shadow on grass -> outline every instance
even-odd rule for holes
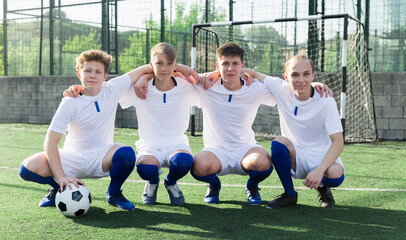
[[[404,222],[406,214],[404,211],[399,211],[346,206],[341,206],[331,209],[303,205],[299,205],[282,209],[267,209],[264,205],[256,206],[250,206],[244,202],[228,201],[218,205],[200,204],[186,204],[182,207],[177,207],[166,204],[160,204],[156,206],[137,206],[135,211],[128,212],[118,211],[107,213],[105,209],[92,207],[90,214],[82,218],[73,219],[76,223],[99,228],[107,228],[112,229],[129,228],[150,230],[170,234],[180,234],[184,237],[226,239],[316,239],[344,238],[355,239],[399,239],[403,237],[405,228]],[[222,204],[236,205],[222,209]]]
[[[389,210],[345,205],[339,205],[333,209],[325,209],[320,207],[301,205],[280,209],[266,209],[264,205],[256,206],[250,206],[244,201],[223,201],[217,205],[187,203],[182,208],[163,203],[158,203],[151,206],[136,204],[136,209],[130,212],[116,209],[107,205],[104,198],[100,198],[104,203],[103,207],[92,206],[88,214],[82,218],[75,218],[71,221],[81,225],[104,229],[110,229],[119,233],[120,229],[130,229],[136,231],[149,232],[152,237],[182,238],[241,239],[364,239],[404,239],[406,211]],[[0,189],[22,190],[30,192],[47,192],[41,186],[0,183]],[[387,200],[396,201],[396,199],[388,198]]]

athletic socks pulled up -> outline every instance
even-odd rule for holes
[[[289,151],[287,147],[283,144],[276,141],[273,141],[271,145],[271,156],[273,164],[278,175],[280,179],[286,193],[293,197],[297,196],[295,191],[294,189],[293,182],[291,176],[291,170],[292,166],[291,164],[291,160],[289,156]]]
[[[121,187],[125,181],[134,169],[136,159],[134,150],[131,147],[127,146],[126,147],[122,147],[117,150],[113,156],[112,160],[113,164],[110,170],[110,174],[111,180],[110,184],[108,188],[108,192],[110,195],[118,193],[121,191]]]
[[[344,174],[343,174],[338,178],[331,178],[323,177],[322,182],[322,186],[320,187],[337,187],[341,185],[345,178]]]
[[[212,186],[216,186],[221,184],[220,179],[215,175],[217,174],[211,174],[204,176],[198,176],[193,173],[193,171],[191,171],[191,175],[197,180],[208,183],[209,184]]]
[[[249,178],[247,182],[247,187],[254,186],[258,186],[258,184],[264,180],[272,173],[273,169],[272,165],[269,169],[263,171],[259,171],[253,170],[249,172]]]
[[[187,174],[191,168],[193,163],[193,156],[187,153],[181,152],[173,155],[172,160],[171,158],[172,163],[169,168],[169,172],[165,179],[167,187],[176,184],[177,180],[178,180]]]
[[[140,177],[144,180],[149,181],[150,184],[155,184],[159,183],[159,173],[158,168],[156,165],[150,164],[138,164],[137,167],[137,171]]]
[[[60,188],[58,183],[57,183],[53,177],[43,177],[38,174],[35,173],[26,168],[23,164],[21,164],[19,173],[22,179],[26,180],[27,181],[35,182],[41,184],[49,184],[52,188],[57,190]]]

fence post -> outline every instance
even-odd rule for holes
[[[146,43],[145,45],[146,47],[145,51],[146,55],[145,53],[146,57],[146,64],[149,64],[150,62],[150,53],[149,55],[150,51],[150,29],[147,29],[146,32]]]
[[[109,15],[108,0],[102,0],[102,21],[101,32],[102,50],[108,52],[109,50]]]
[[[187,49],[186,51],[187,47],[187,33],[183,33],[183,44],[182,59],[182,64],[185,64],[186,66],[187,62],[187,53],[186,55]]]
[[[369,49],[369,26],[370,10],[370,0],[365,0],[365,26],[366,40],[366,44],[368,51]]]
[[[43,8],[44,10],[43,4],[44,0],[41,0],[41,10],[40,27],[40,35],[39,52],[39,58],[38,75],[41,76],[42,74],[42,56],[43,38],[43,17],[44,19]]]
[[[165,14],[164,16],[165,7],[164,9],[165,0],[161,0],[161,42],[165,42]]]
[[[59,38],[59,46],[58,50],[59,54],[58,65],[58,75],[62,75],[62,56],[63,40],[63,36],[62,32],[63,26],[61,14],[62,10],[61,9],[61,0],[58,0],[58,12],[59,26],[59,30],[58,34]]]
[[[315,66],[318,66],[317,55],[317,47],[316,45],[318,41],[317,38],[318,38],[317,33],[317,22],[314,20],[310,20],[308,23],[308,46],[307,53],[309,58],[314,62]],[[309,15],[317,15],[317,1],[309,0]],[[318,70],[320,69],[315,69]]]
[[[232,22],[233,20],[233,5],[234,1],[233,0],[229,0],[229,21]],[[229,41],[232,42],[233,40],[233,25],[230,25],[229,28]]]
[[[7,53],[8,49],[7,40],[7,1],[9,0],[3,0],[3,47],[4,69],[4,76],[7,76],[8,74],[8,58]]]
[[[49,61],[50,67],[50,75],[54,75],[54,14],[55,0],[50,0],[49,3],[50,7],[49,14],[49,37],[50,55],[50,63]]]

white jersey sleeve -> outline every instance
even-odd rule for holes
[[[63,148],[80,153],[80,152],[104,146],[113,143],[114,129],[114,124],[118,100],[123,93],[130,87],[131,82],[129,76],[124,75],[103,83],[101,87],[100,91],[97,95],[93,96],[82,95],[77,98],[63,98],[55,114],[49,127],[49,130],[63,134],[68,130],[68,135],[66,136]]]
[[[110,87],[116,93],[119,98],[126,94],[129,89],[131,84],[131,80],[129,75],[128,74],[124,74],[124,75],[119,76],[112,79],[106,82],[108,87]]]
[[[287,82],[281,79],[276,77],[269,76],[265,78],[264,83],[269,90],[274,96],[278,96],[279,95],[281,90],[283,86],[284,85],[288,84]]]
[[[48,130],[50,130],[64,135],[72,118],[75,114],[75,112],[71,105],[65,103],[68,101],[72,101],[73,99],[69,97],[64,97],[60,103],[58,108],[52,120]]]
[[[134,91],[133,84],[119,100],[119,103],[122,109],[124,109],[128,108],[132,106],[134,106],[135,102],[138,101],[138,97],[136,95]]]
[[[336,103],[336,102],[333,98],[329,98],[329,99],[326,103],[325,108],[324,125],[329,136],[330,135],[340,132],[343,132],[342,124],[340,118]]]

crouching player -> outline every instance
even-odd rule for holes
[[[247,202],[252,205],[257,205],[262,203],[258,185],[270,175],[273,169],[270,157],[266,150],[257,144],[252,126],[258,109],[261,104],[273,106],[276,102],[265,86],[257,81],[253,82],[249,88],[247,82],[240,77],[245,65],[243,61],[244,51],[241,47],[234,43],[226,43],[218,48],[216,52],[217,58],[216,66],[221,78],[213,84],[210,89],[204,90],[201,86],[197,88],[199,92],[203,114],[203,129],[204,149],[195,155],[195,161],[191,173],[195,179],[209,184],[204,201],[213,204],[219,203],[219,193],[222,185],[219,176],[231,174],[249,175],[246,187]]]
[[[119,208],[127,210],[134,210],[134,205],[123,196],[121,187],[134,168],[136,159],[134,150],[130,147],[122,144],[113,142],[115,115],[118,101],[128,90],[139,76],[134,76],[130,73],[106,82],[107,75],[111,65],[112,57],[106,53],[98,50],[90,50],[81,53],[76,60],[77,75],[82,85],[80,97],[76,98],[67,97],[63,98],[54,116],[47,133],[44,144],[44,152],[35,154],[24,160],[20,166],[20,176],[25,180],[43,184],[50,184],[52,188],[49,193],[39,203],[39,207],[48,207],[55,206],[55,198],[57,190],[67,185],[71,188],[70,183],[73,183],[77,188],[79,184],[85,185],[80,178],[98,178],[110,176],[111,180],[107,190],[106,198],[108,203]],[[68,129],[63,148],[59,149],[58,144]]]
[[[156,203],[158,185],[160,180],[158,176],[162,173],[161,168],[169,168],[169,172],[164,179],[164,185],[169,195],[171,203],[175,205],[184,205],[185,199],[177,183],[177,181],[187,174],[191,169],[193,162],[193,158],[188,139],[185,133],[189,124],[190,108],[198,98],[198,96],[193,84],[174,76],[177,65],[176,60],[176,50],[171,44],[163,42],[154,46],[151,50],[151,57],[150,68],[154,75],[144,76],[137,82],[135,89],[141,88],[147,91],[141,95],[144,100],[137,97],[134,90],[130,90],[120,101],[120,105],[124,108],[134,106],[137,114],[139,134],[140,139],[135,144],[137,149],[138,157],[136,165],[139,176],[146,181],[145,187],[142,196],[142,200],[144,204],[152,204]],[[193,70],[186,66],[181,68],[192,72]],[[194,78],[198,78],[197,72]]]
[[[295,192],[291,176],[298,179],[304,179],[303,184],[310,189],[314,189],[318,192],[320,205],[324,207],[335,207],[335,201],[329,188],[338,186],[344,181],[344,167],[340,155],[344,146],[341,121],[338,112],[335,98],[321,98],[319,94],[311,85],[315,77],[315,68],[313,62],[303,55],[298,55],[289,59],[284,66],[284,77],[287,81],[246,70],[251,76],[263,81],[270,91],[276,97],[282,136],[276,137],[271,144],[271,155],[272,161],[284,188],[285,192],[277,198],[267,204],[268,208],[279,208],[297,204],[297,192]]]

